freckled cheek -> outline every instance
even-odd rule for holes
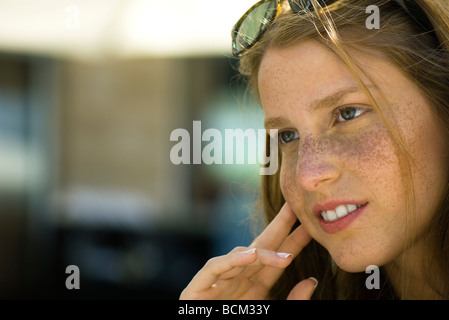
[[[302,193],[302,189],[296,183],[296,171],[297,165],[295,159],[284,157],[281,164],[280,175],[280,183],[281,191],[283,195],[287,202],[291,203],[295,203],[299,200],[301,200]]]
[[[318,153],[313,157],[309,157],[312,161],[329,162],[325,165],[333,166],[338,172],[338,179],[327,185],[317,192],[321,192],[327,196],[346,196],[352,193],[361,196],[370,197],[375,194],[376,199],[382,193],[400,190],[400,168],[396,151],[392,138],[386,128],[377,127],[363,133],[321,141],[321,146],[313,150]],[[307,200],[316,201],[311,194],[307,193],[298,181],[298,156],[285,156],[282,162],[280,174],[280,185],[284,197],[290,204],[299,209],[305,208]],[[366,193],[361,195],[361,190]],[[298,153],[301,155],[302,150]]]
[[[348,139],[349,144],[341,147],[340,157],[342,166],[346,172],[357,178],[360,182],[370,189],[375,187],[384,188],[390,184],[400,176],[400,170],[397,153],[393,140],[387,129],[381,128],[370,130],[370,131],[353,139]]]
[[[285,200],[288,202],[292,209],[296,214],[299,220],[303,223],[308,219],[305,218],[306,200],[306,194],[303,189],[297,181],[296,177],[297,163],[292,159],[284,159],[281,166],[280,175],[280,183],[281,191],[283,195]]]
[[[417,202],[417,209],[420,217],[425,220],[419,223],[423,223],[430,218],[437,208],[439,202],[445,191],[448,179],[448,158],[447,160],[448,146],[446,140],[446,134],[430,116],[421,118],[421,124],[415,119],[410,120],[411,123],[407,124],[409,128],[414,128],[414,130],[405,130],[405,139],[414,160],[411,167],[413,175],[413,185],[415,193],[415,199]]]
[[[354,195],[359,198],[376,204],[377,210],[385,213],[396,208],[399,203],[399,199],[403,199],[403,185],[401,168],[395,144],[393,138],[387,129],[383,126],[378,126],[367,131],[363,134],[348,139],[347,144],[341,146],[341,152],[339,156],[341,172],[340,178],[341,182],[339,185],[343,192],[338,194],[345,196],[349,196]]]

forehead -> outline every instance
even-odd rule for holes
[[[310,107],[317,100],[349,88],[359,87],[359,83],[343,61],[330,49],[315,40],[306,40],[283,49],[273,48],[268,49],[260,65],[258,76],[258,87],[263,109],[266,113],[281,106],[285,107],[302,106]],[[411,83],[393,64],[378,55],[370,55],[348,50],[352,59],[360,69],[355,70],[365,85],[369,87],[376,86],[383,94],[396,93],[402,90],[410,89]]]
[[[280,75],[287,74],[291,74],[297,77],[301,80],[306,74],[315,78],[326,78],[320,77],[322,72],[329,73],[348,73],[342,62],[338,58],[336,54],[322,44],[314,40],[305,40],[284,48],[269,48],[263,58],[259,70],[259,80],[274,80],[278,79]]]
[[[355,80],[345,66],[332,51],[316,41],[312,40],[307,40],[286,48],[280,49],[274,48],[267,51],[261,63],[258,76],[258,83],[261,99],[268,98],[275,94],[286,94],[290,97],[300,96],[303,100],[308,97],[315,97],[319,94],[323,94],[328,87],[337,85],[346,86],[356,84]]]

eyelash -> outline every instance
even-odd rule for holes
[[[333,113],[337,117],[336,123],[341,123],[350,121],[358,117],[367,111],[364,109],[351,106],[344,106],[336,109]],[[299,134],[297,131],[291,130],[286,130],[279,132],[278,137],[280,145],[281,144],[286,144],[299,138]],[[342,115],[340,114],[344,111],[349,109],[351,109],[355,110],[355,112],[354,116],[350,119],[343,119]],[[284,140],[282,136],[287,133],[290,134],[294,133],[294,137],[291,140],[287,141]]]
[[[358,108],[354,106],[344,106],[336,109],[333,113],[337,117],[337,123],[340,123],[350,121],[360,116],[361,115],[366,112],[366,110],[361,108]],[[347,109],[351,109],[355,110],[356,113],[352,119],[347,119],[349,120],[343,119],[342,120],[341,112],[345,110],[349,110]]]
[[[279,143],[282,144],[286,144],[294,140],[299,138],[299,133],[296,131],[290,130],[286,130],[278,133]],[[292,140],[288,141],[283,141],[285,140],[281,137],[286,133],[293,133],[295,137]]]

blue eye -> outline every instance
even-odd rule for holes
[[[299,138],[299,133],[294,131],[288,130],[280,133],[279,134],[279,139],[281,144],[285,144],[290,142],[294,140]]]
[[[357,117],[364,113],[366,110],[358,108],[352,107],[343,107],[338,110],[337,113],[339,115],[338,120],[338,122],[343,122],[347,121],[352,120]]]

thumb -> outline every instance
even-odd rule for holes
[[[312,277],[307,279],[300,282],[292,289],[287,298],[287,300],[310,300],[314,291],[318,284],[318,280]]]

